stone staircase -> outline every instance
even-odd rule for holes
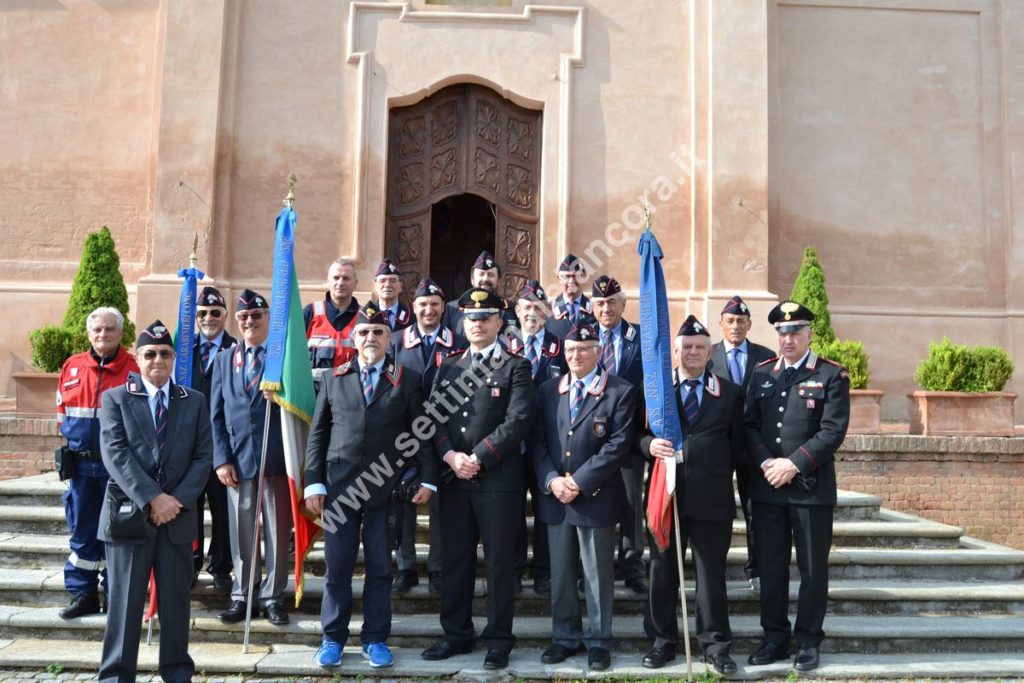
[[[1024,552],[965,537],[961,529],[881,508],[878,497],[840,491],[832,553],[829,613],[821,667],[814,675],[831,679],[929,677],[1012,678],[1024,675]],[[40,670],[51,664],[96,670],[105,619],[102,615],[63,622],[56,611],[69,600],[63,588],[62,566],[67,553],[67,538],[60,496],[65,487],[51,474],[0,482],[0,669],[23,668]],[[304,600],[286,627],[275,627],[260,619],[254,620],[249,654],[241,654],[242,626],[222,625],[214,616],[227,605],[227,597],[213,594],[204,573],[192,595],[192,647],[198,670],[248,676],[314,677],[333,674],[312,665],[312,654],[320,639],[318,616],[324,569],[322,548],[316,546],[308,558]],[[540,653],[550,642],[549,598],[533,594],[529,579],[517,603],[516,633],[519,639],[508,673],[522,679],[560,679],[587,677],[677,677],[686,673],[681,659],[659,671],[641,669],[639,659],[648,644],[642,625],[644,598],[617,584],[614,628],[618,644],[609,674],[590,674],[583,655],[556,667],[539,664]],[[482,651],[443,662],[424,662],[418,651],[441,636],[437,598],[428,594],[424,581],[405,596],[395,597],[392,644],[397,666],[382,673],[389,678],[481,675]],[[744,660],[760,639],[757,596],[742,577],[746,556],[742,519],[736,521],[728,563],[729,599],[739,677],[751,679],[784,676],[791,670],[787,662],[765,667],[747,667]],[[352,646],[339,672],[344,677],[373,674]],[[485,585],[478,579],[474,607],[479,628],[483,622]],[[157,647],[142,647],[141,666],[155,668]],[[359,629],[361,579],[356,577],[353,632]],[[425,577],[426,545],[418,545],[421,577]],[[418,540],[425,541],[426,519],[421,516]],[[790,586],[790,599],[795,602],[797,582]],[[692,612],[692,580],[686,590]],[[705,666],[695,662],[695,673]]]

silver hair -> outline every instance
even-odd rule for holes
[[[114,316],[116,323],[117,330],[123,331],[124,327],[124,316],[119,310],[113,307],[98,307],[89,314],[85,321],[85,328],[87,333],[89,332],[93,322],[98,318],[108,316]]]

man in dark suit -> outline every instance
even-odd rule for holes
[[[676,401],[685,440],[682,462],[676,465],[676,492],[681,548],[677,548],[674,534],[665,552],[651,542],[651,581],[644,622],[645,632],[655,642],[641,662],[648,668],[660,668],[674,658],[679,639],[676,609],[680,585],[677,557],[684,554],[687,545],[691,547],[695,572],[697,637],[707,661],[721,674],[734,674],[737,668],[729,653],[732,642],[726,590],[726,560],[731,541],[735,505],[732,478],[745,448],[742,393],[738,385],[718,377],[706,369],[712,346],[706,328],[691,314],[680,328],[675,339],[675,351],[679,366],[676,375]],[[673,444],[648,432],[640,441],[644,454],[676,461]]]
[[[721,313],[719,323],[724,339],[714,344],[708,369],[718,376],[741,386],[742,392],[745,397],[755,367],[765,361],[773,358],[777,355],[770,349],[752,342],[747,338],[751,327],[750,310],[740,296],[735,295],[726,303]],[[756,540],[753,533],[752,506],[749,496],[750,480],[750,468],[738,467],[736,474],[737,485],[746,527],[747,559],[744,570],[751,587],[755,591],[761,590],[756,558]]]
[[[640,329],[623,319],[627,299],[618,281],[604,274],[592,282],[592,306],[598,323],[601,346],[600,364],[605,371],[626,380],[641,392],[638,399],[638,411],[643,415],[642,387],[643,375]],[[643,490],[645,461],[639,450],[635,449],[632,455],[626,462],[622,472],[627,499],[620,527],[620,539],[618,553],[619,568],[626,586],[642,596],[647,594],[646,570],[643,559],[644,547],[644,523]]]
[[[236,316],[243,341],[229,353],[220,353],[214,362],[210,404],[214,444],[214,468],[219,479],[228,489],[229,528],[235,577],[232,588],[230,607],[217,616],[224,623],[236,623],[245,619],[247,608],[257,615],[257,599],[269,623],[282,626],[290,621],[280,601],[288,579],[288,545],[292,526],[290,492],[285,465],[278,404],[268,401],[259,387],[266,359],[265,342],[269,334],[269,307],[265,297],[246,288],[238,297]],[[260,466],[267,409],[271,411],[262,494],[262,502],[258,500]],[[257,506],[262,503],[263,557],[257,544],[255,558],[253,548]],[[256,578],[259,589],[258,597],[248,595],[251,562],[256,562]],[[266,564],[266,575],[260,584],[261,564]]]
[[[546,524],[551,548],[552,596],[551,601],[553,644],[541,656],[544,664],[556,664],[587,647],[589,669],[601,671],[610,667],[614,578],[615,530],[626,498],[620,469],[632,452],[637,389],[628,382],[605,372],[599,367],[600,347],[595,324],[583,318],[565,337],[565,350],[570,374],[545,382],[538,392],[538,412],[530,442],[530,456],[542,494],[535,499],[539,520]],[[589,627],[583,631],[577,592],[578,563],[582,564]]]
[[[196,504],[198,544],[193,554],[194,564],[193,584],[202,568],[205,546],[204,502],[208,502],[212,520],[208,570],[213,578],[213,587],[216,592],[226,594],[231,590],[231,575],[232,564],[226,488],[219,480],[211,467],[205,490],[201,492]],[[198,295],[196,309],[196,324],[198,333],[193,347],[192,370],[192,387],[202,394],[208,406],[211,391],[213,363],[218,353],[234,346],[238,341],[225,331],[227,316],[227,304],[221,293],[215,287],[207,286]]]
[[[489,251],[485,250],[479,254],[472,267],[470,277],[470,284],[472,288],[481,288],[495,293],[502,302],[503,307],[501,313],[502,326],[501,331],[505,331],[509,327],[517,324],[514,314],[507,302],[498,292],[499,285],[501,280],[501,270],[493,255]],[[446,303],[443,325],[453,330],[456,335],[465,337],[463,326],[463,313],[460,307],[460,299],[455,299]]]
[[[593,312],[590,300],[582,291],[581,283],[585,282],[587,275],[586,269],[582,261],[570,252],[563,260],[558,267],[557,276],[562,292],[551,303],[551,314],[546,324],[546,328],[553,334],[559,338],[564,338],[570,329],[580,317],[592,316]]]
[[[403,288],[400,269],[390,259],[386,258],[379,264],[375,274],[374,283],[374,291],[376,295],[376,305],[385,317],[393,332],[398,332],[410,326],[413,321],[412,311],[400,299]]]
[[[429,398],[434,377],[444,358],[464,348],[467,343],[441,324],[444,310],[444,292],[431,278],[422,278],[413,297],[414,323],[392,337],[391,354],[397,363],[422,375],[423,395]],[[392,585],[392,592],[405,593],[419,583],[415,542],[417,506],[407,501],[395,501],[395,505],[401,505],[401,528],[399,544],[395,554],[398,571]],[[441,531],[438,516],[438,496],[432,496],[428,502],[429,524],[429,546],[427,563],[429,592],[434,595],[441,595]]]
[[[434,436],[435,451],[443,458],[440,510],[442,529],[442,588],[440,617],[444,639],[422,652],[422,657],[432,661],[471,651],[474,635],[472,611],[478,544],[482,539],[487,583],[487,623],[480,636],[489,649],[483,665],[492,670],[505,668],[516,639],[512,632],[515,600],[514,562],[516,537],[523,512],[526,461],[521,448],[530,427],[535,400],[529,362],[504,350],[497,342],[504,302],[498,295],[488,289],[472,288],[459,299],[465,318],[464,330],[470,346],[466,352],[446,357],[437,373],[427,412],[440,423]]]
[[[511,328],[502,336],[501,341],[509,351],[530,361],[533,380],[536,389],[550,379],[562,377],[567,371],[561,339],[545,328],[549,307],[545,292],[538,280],[529,280],[516,295],[515,308],[519,328]],[[536,594],[547,594],[551,591],[549,548],[546,526],[537,513],[537,504],[533,502],[533,552],[530,565],[530,571]],[[521,582],[526,566],[529,534],[525,514],[521,524],[517,548],[516,570],[517,592],[521,589]],[[537,501],[541,494],[533,468],[529,467],[527,471],[527,486],[532,501]]]
[[[410,462],[416,462],[422,483],[411,502],[427,503],[436,487],[436,465],[431,446],[411,434],[413,422],[424,414],[421,375],[394,362],[387,354],[390,343],[390,321],[372,301],[361,309],[354,332],[358,359],[337,368],[319,393],[306,451],[304,498],[312,514],[323,516],[325,561],[327,569],[320,617],[324,635],[316,660],[321,667],[338,666],[348,637],[352,606],[352,577],[361,538],[365,563],[365,578],[362,598],[363,622],[360,636],[363,655],[373,667],[390,667],[394,661],[386,642],[391,630],[390,586],[391,582],[387,524],[389,497]]]
[[[191,681],[195,666],[188,652],[190,612],[190,587],[193,543],[196,538],[196,501],[206,482],[211,467],[212,447],[208,409],[202,395],[172,384],[175,350],[169,330],[158,320],[138,335],[136,352],[141,374],[130,374],[125,385],[111,389],[105,394],[100,414],[101,457],[111,479],[99,518],[99,538],[106,542],[106,556],[109,575],[108,613],[98,680],[123,683],[136,681],[141,622],[150,571],[154,572],[159,601],[160,629],[159,673],[165,682]],[[133,529],[126,529],[114,519],[135,505],[140,519]],[[114,496],[116,490],[128,498]]]
[[[837,500],[834,456],[845,437],[850,414],[848,373],[842,366],[816,356],[810,349],[812,312],[798,302],[784,301],[771,310],[768,320],[777,330],[781,357],[757,366],[750,383],[746,421],[748,452],[753,470],[751,488],[761,581],[760,606],[764,638],[758,650],[748,658],[752,666],[788,658],[790,637],[797,641],[798,650],[793,667],[801,672],[817,668],[828,597],[828,566],[834,508]],[[787,617],[790,556],[795,544],[800,583],[796,620],[792,630]]]

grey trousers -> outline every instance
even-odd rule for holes
[[[289,572],[288,561],[289,540],[292,526],[288,477],[282,476],[267,476],[264,481],[262,518],[265,577],[261,571],[261,552],[258,544],[256,557],[252,558],[254,524],[256,512],[257,479],[240,479],[237,488],[228,488],[228,516],[230,531],[230,543],[235,575],[232,588],[232,600],[248,601],[248,586],[251,560],[256,562],[255,583],[259,586],[258,601],[262,606],[272,602],[279,602],[287,584]]]
[[[614,557],[616,545],[615,527],[573,527],[563,520],[560,524],[547,525],[550,553],[552,590],[551,594],[552,638],[554,643],[574,648],[582,642],[589,648],[597,647],[612,649],[612,620],[614,585]],[[577,563],[582,563],[588,622],[587,630],[583,630],[577,589],[578,575]]]

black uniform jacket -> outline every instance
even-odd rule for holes
[[[767,361],[757,367],[750,382],[747,399],[746,428],[749,457],[754,468],[750,496],[755,501],[774,504],[834,505],[837,499],[834,455],[844,440],[850,418],[849,379],[846,369],[834,362],[818,358],[812,350],[801,368],[786,382],[782,381],[783,358]],[[785,486],[775,490],[764,477],[761,468],[766,459],[787,457],[800,469],[800,474]]]
[[[465,340],[458,337],[448,328],[442,327],[438,328],[428,360],[424,361],[422,349],[423,342],[415,323],[392,335],[391,352],[397,363],[421,374],[424,393],[429,396],[434,377],[443,360],[449,355],[464,348],[466,344]]]

